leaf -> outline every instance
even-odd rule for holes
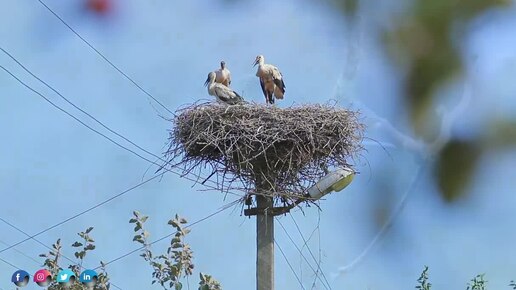
[[[187,222],[188,221],[184,218],[180,218],[179,221],[181,224],[186,224]]]
[[[93,229],[93,227],[89,227],[86,231],[86,233],[90,233]]]
[[[75,242],[70,246],[75,247],[79,247],[83,246],[83,244],[77,241]]]
[[[148,217],[149,216],[144,216],[140,218],[141,223],[145,223],[147,221]]]
[[[131,218],[129,221],[129,223],[136,223],[138,220],[134,218]]]
[[[171,266],[170,268],[171,276],[173,277],[177,277],[179,272],[179,268],[176,266]]]
[[[472,176],[475,171],[479,158],[482,153],[480,146],[473,140],[463,141],[465,140],[453,140],[446,144],[439,154],[436,166],[436,171],[437,181],[440,188],[442,196],[446,201],[450,202],[454,201],[463,195],[472,178]]]
[[[178,282],[175,284],[175,290],[181,290],[183,287],[182,283]]]
[[[95,245],[93,244],[89,244],[83,249],[86,250],[94,250],[95,249]]]

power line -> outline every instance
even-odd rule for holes
[[[40,265],[41,263],[32,257],[19,250],[15,248],[13,250],[26,258],[31,260],[37,264]],[[0,239],[0,243],[6,246],[8,246],[10,245],[5,242],[1,240]]]
[[[41,0],[37,1],[42,5],[58,19],[71,31],[80,39],[101,57],[105,61],[109,64],[122,75],[141,91],[153,100],[163,108],[173,115],[175,114],[170,110],[158,100],[151,94],[144,89],[130,77],[125,73],[105,56],[89,42],[84,38],[75,30],[62,18],[54,11]]]
[[[29,234],[13,224],[3,218],[0,217],[0,221],[6,224],[12,228],[33,240],[44,247],[50,250],[54,250],[39,240],[35,238],[30,236]],[[76,263],[73,260],[63,255],[62,255],[63,257],[73,263]]]
[[[59,106],[46,97],[41,93],[37,91],[24,82],[3,66],[1,64],[0,67],[2,69],[10,75],[21,84],[34,93],[41,97],[47,102],[57,109],[70,117],[84,126],[88,129],[99,135],[119,147],[127,151],[149,163],[156,165],[168,172],[170,172],[188,180],[195,182],[198,181],[185,175],[174,171],[165,167],[160,166],[159,164],[143,156],[131,149],[119,143],[108,136],[90,126],[75,116]],[[203,184],[205,187],[213,189],[218,190],[218,188],[214,186]],[[238,196],[240,195],[226,190],[226,193]]]
[[[305,290],[305,288],[302,283],[299,277],[292,266],[290,262],[283,251],[279,244],[275,239],[274,241],[279,250],[286,262],[289,267],[303,290]]]
[[[316,271],[301,250],[295,242],[291,236],[285,228],[279,219],[278,218],[278,222],[281,227],[289,239],[298,251],[302,257],[316,276],[317,279],[318,277],[321,283],[324,287],[326,289],[331,289],[331,287],[328,283],[328,287],[321,278],[318,273],[319,273],[320,268],[319,266],[317,270]],[[321,270],[321,274],[324,275],[324,272],[323,274]],[[317,265],[317,261],[315,261],[316,263]]]
[[[154,157],[157,158],[163,162],[167,162],[165,160],[153,153],[145,149],[140,146],[119,133],[115,131],[84,110],[80,107],[76,105],[58,91],[53,87],[43,80],[36,75],[11,54],[4,49],[5,48],[0,47],[1,52],[2,51],[14,61],[22,68],[33,77],[42,83],[54,92],[69,104],[87,116],[106,129],[110,132],[121,138],[137,148]]]
[[[214,216],[226,210],[234,205],[240,201],[240,199],[239,199],[225,205],[218,210],[196,221],[191,223],[184,227],[185,228],[189,228]],[[145,246],[142,246],[137,248],[119,256],[103,264],[106,265],[111,264],[118,261],[139,251],[145,248]],[[149,246],[164,240],[176,234],[178,232],[176,231],[172,233],[171,233],[149,243],[148,246]],[[98,267],[93,270],[96,270],[101,267]]]
[[[0,262],[1,261],[10,266],[18,270],[18,269],[22,269],[18,267],[6,260],[2,258],[0,258]]]
[[[99,131],[93,128],[67,111],[57,105],[41,93],[37,91],[28,85],[4,67],[4,66],[0,65],[0,69],[1,68],[28,89],[37,94],[54,107],[65,114],[74,119],[81,124],[92,131],[108,140],[114,144],[131,153],[147,161],[158,165],[158,164],[130,149],[122,145],[106,135]]]
[[[289,213],[289,215],[293,221],[294,224],[296,228],[308,250],[310,255],[314,261],[318,266],[318,270],[321,270],[321,273],[325,281],[330,288],[331,290],[331,286],[326,277],[320,266],[320,262],[315,258],[315,256],[308,245],[308,241],[307,240],[304,236],[297,222],[293,217],[291,213]]]
[[[385,222],[380,229],[362,252],[349,263],[346,265],[338,268],[339,273],[344,273],[350,270],[360,263],[373,248],[383,235],[392,227],[393,223],[402,211],[405,206],[410,193],[414,192],[416,189],[415,187],[419,178],[423,171],[428,165],[428,158],[423,159],[423,164],[419,165],[411,182],[409,186],[401,198],[399,203],[396,206],[392,214],[388,218]]]
[[[42,230],[35,234],[31,235],[27,238],[9,246],[1,250],[0,249],[0,253],[4,252],[19,245],[40,235],[46,232],[64,224],[80,216],[101,206],[127,193],[163,175],[159,174],[145,180],[130,188],[125,190],[118,194],[107,199],[102,202],[95,205],[72,216],[64,220]]]

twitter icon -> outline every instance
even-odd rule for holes
[[[56,280],[59,284],[67,288],[69,287],[75,282],[76,278],[74,272],[69,269],[64,269],[60,271],[59,270],[58,276],[57,274]]]

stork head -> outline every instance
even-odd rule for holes
[[[221,67],[221,69],[225,69],[226,65],[225,61],[221,61],[220,65]]]
[[[262,64],[264,61],[264,56],[262,55],[258,55],[255,60],[253,64],[253,66],[256,66],[258,64]]]
[[[215,72],[210,72],[208,75],[208,76],[204,84],[204,86],[206,86],[214,80],[215,80],[216,75]]]

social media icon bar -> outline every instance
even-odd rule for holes
[[[17,271],[13,273],[11,280],[17,287],[23,287],[27,285],[29,281],[30,277],[30,276],[26,271],[22,270],[17,270]]]
[[[45,269],[41,269],[36,272],[33,279],[39,286],[43,287],[47,286],[51,283],[52,279],[51,273],[47,270]]]
[[[91,287],[96,285],[98,277],[96,272],[93,270],[86,270],[81,273],[79,280],[82,284],[88,287]]]
[[[58,283],[66,288],[70,287],[75,281],[76,280],[74,272],[69,269],[64,269],[60,271],[59,270],[58,276],[57,274],[56,280]]]

